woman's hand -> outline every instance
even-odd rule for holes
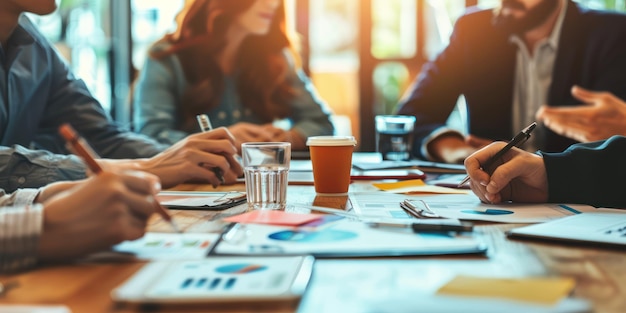
[[[112,160],[108,159],[100,160],[104,168],[137,170],[151,173],[159,177],[164,188],[169,188],[182,183],[191,181],[208,182],[215,186],[219,186],[221,182],[212,169],[218,166],[222,171],[224,180],[228,184],[235,183],[237,178],[243,174],[243,170],[240,164],[236,161],[234,155],[238,153],[234,145],[235,140],[231,133],[225,128],[221,127],[208,132],[192,134],[159,154],[149,159],[129,160]]]

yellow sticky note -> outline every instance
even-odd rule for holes
[[[466,190],[449,188],[445,187],[431,185],[427,185],[423,180],[419,179],[413,180],[406,180],[397,182],[385,183],[373,183],[372,185],[384,191],[395,193],[405,193],[409,194],[424,193],[457,194],[466,194],[469,192]]]
[[[438,290],[437,293],[450,295],[503,298],[514,300],[536,303],[546,305],[554,305],[570,293],[575,284],[574,279],[562,277],[544,277],[522,278],[490,278],[459,275]]]
[[[396,182],[384,183],[373,183],[372,185],[384,191],[387,191],[401,188],[414,187],[424,186],[426,185],[424,181],[420,179],[416,179],[412,180],[405,180]]]

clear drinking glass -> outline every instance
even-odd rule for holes
[[[246,143],[242,144],[242,156],[244,169],[248,208],[258,210],[275,210],[284,209],[286,204],[286,191],[288,183],[288,174],[291,156],[291,144],[286,142],[264,142],[260,143]]]
[[[411,157],[411,153],[413,141],[413,135],[414,125],[416,120],[414,116],[394,115],[380,115],[375,117],[376,131],[376,151],[380,152],[384,160],[409,160]]]

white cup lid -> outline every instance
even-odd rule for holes
[[[307,139],[306,146],[355,146],[357,143],[353,136],[312,136]]]

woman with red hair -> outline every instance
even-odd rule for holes
[[[134,98],[134,119],[136,130],[152,137],[163,143],[172,144],[192,133],[200,130],[195,115],[207,113],[215,127],[226,126],[236,138],[238,148],[242,142],[281,141],[291,142],[294,150],[306,149],[305,143],[307,136],[332,134],[334,130],[330,120],[330,111],[316,93],[311,83],[298,66],[298,60],[285,25],[285,10],[283,0],[190,0],[177,17],[178,29],[173,33],[167,35],[153,45],[135,87]],[[273,126],[273,121],[288,119],[291,125],[286,130]]]

